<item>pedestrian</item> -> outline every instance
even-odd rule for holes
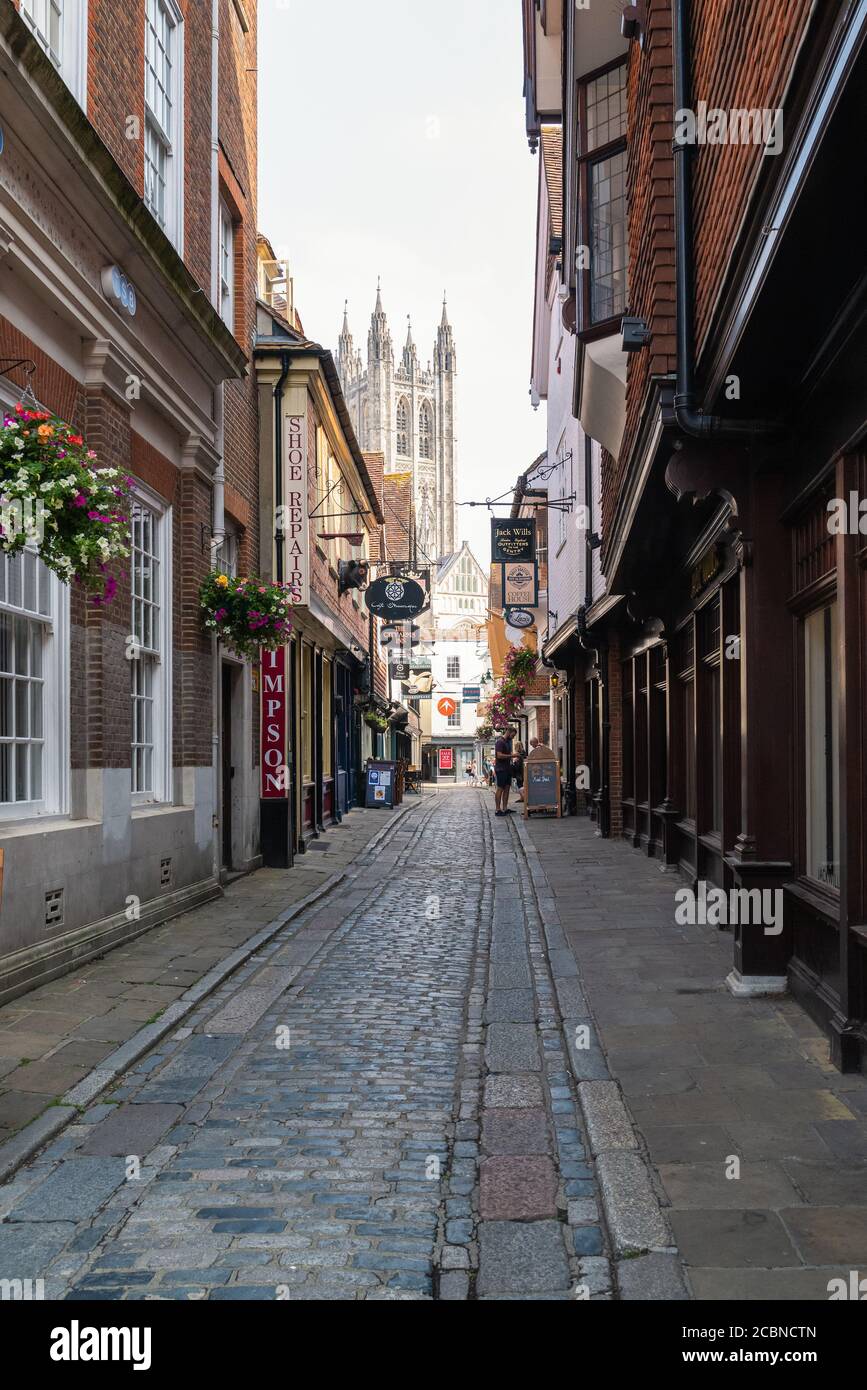
[[[474,785],[476,772],[474,760],[471,759],[466,765],[465,770],[465,778],[469,786]]]
[[[530,740],[530,745],[531,751],[535,751],[538,746],[540,746],[541,740],[537,737],[532,737]]]
[[[513,740],[517,730],[510,726],[495,742],[496,793],[495,798],[497,817],[513,813],[507,808],[512,779]]]
[[[511,770],[513,778],[517,784],[518,792],[517,800],[522,803],[524,799],[523,788],[524,790],[524,766],[526,758],[526,751],[521,742],[517,742],[514,746],[514,751],[511,766]]]

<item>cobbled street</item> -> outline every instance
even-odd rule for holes
[[[0,1273],[45,1280],[45,1297],[73,1299],[392,1299],[604,1298],[610,1295],[610,1268],[585,1146],[534,887],[514,819],[494,820],[489,794],[459,789],[428,796],[397,822],[382,844],[362,854],[337,890],[285,926],[201,1005],[185,1026],[161,1043],[0,1191]]]

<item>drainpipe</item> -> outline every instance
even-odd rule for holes
[[[281,374],[274,386],[275,415],[274,419],[275,441],[275,512],[276,580],[282,584],[284,575],[284,529],[281,522],[283,447],[282,412],[283,389],[289,372],[290,358],[288,352],[284,351],[280,354],[281,366]]]
[[[219,0],[212,0],[211,103],[211,296],[214,307],[219,308],[219,182],[218,165],[219,129]],[[215,880],[219,882],[222,863],[222,760],[220,750],[222,719],[222,675],[218,639],[215,634],[212,644],[212,731],[214,777],[213,846],[213,871]],[[224,389],[221,381],[214,390],[215,447],[218,457],[213,479],[211,554],[211,567],[215,566],[225,538],[224,403]]]
[[[765,420],[726,419],[715,415],[707,415],[696,408],[694,330],[693,230],[691,176],[693,145],[674,142],[675,245],[677,370],[674,412],[677,424],[685,434],[702,438],[730,438],[773,437],[784,433],[784,427],[777,422]],[[672,0],[674,87],[674,112],[691,109],[691,79],[689,45],[689,0]]]
[[[212,0],[211,103],[211,296],[214,307],[219,311],[219,235],[220,213],[218,153],[219,149],[219,16],[220,0]],[[224,453],[224,385],[220,382],[215,391],[215,426],[218,461],[213,480],[213,515],[211,549],[214,563],[225,539],[225,513],[224,508],[225,486]]]

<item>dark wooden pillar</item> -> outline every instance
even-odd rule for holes
[[[838,616],[838,648],[834,656],[839,670],[839,739],[838,768],[840,811],[840,886],[839,907],[840,1007],[831,1018],[831,1053],[833,1062],[843,1071],[859,1070],[861,1056],[859,1034],[865,1015],[864,985],[858,957],[867,947],[864,876],[864,787],[862,761],[863,712],[862,651],[862,593],[866,552],[859,553],[862,538],[840,532],[835,536]],[[851,455],[838,460],[835,484],[837,496],[848,500],[852,495],[862,496],[867,479],[867,457]]]
[[[791,543],[789,530],[779,521],[783,504],[783,480],[780,474],[754,473],[749,485],[749,506],[741,518],[743,529],[740,551],[740,768],[741,780],[740,829],[728,861],[736,888],[777,890],[791,877],[793,852],[793,654],[786,602],[791,588]],[[742,923],[734,928],[734,970],[727,981],[734,993],[745,994],[785,988],[787,964],[791,954],[790,925],[783,919],[781,931],[771,934],[765,924]]]

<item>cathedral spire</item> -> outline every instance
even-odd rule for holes
[[[348,322],[348,300],[345,300],[342,329],[338,340],[337,361],[338,370],[344,387],[356,373],[356,354]]]
[[[437,335],[434,353],[434,360],[437,367],[440,371],[456,371],[455,343],[453,331],[448,319],[446,295],[444,291],[442,315],[440,325],[437,330]]]
[[[410,377],[413,373],[417,364],[417,351],[412,337],[411,318],[407,314],[407,334],[403,354],[402,364],[404,370]]]
[[[368,360],[384,360],[392,355],[392,345],[390,332],[388,328],[386,315],[382,304],[380,279],[378,276],[375,308],[371,318],[371,325],[368,336]]]

